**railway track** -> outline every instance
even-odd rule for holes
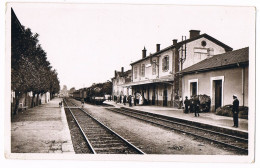
[[[241,137],[228,134],[217,131],[212,130],[198,127],[196,126],[185,123],[179,122],[161,117],[152,113],[142,112],[143,111],[134,110],[126,108],[105,108],[108,110],[125,115],[147,122],[173,130],[203,139],[216,144],[220,144],[226,147],[237,150],[239,153],[247,155],[248,153],[248,139],[244,137]]]
[[[93,117],[85,111],[69,101],[64,99],[64,101],[66,105],[69,110],[80,129],[87,142],[90,149],[93,154],[146,154],[125,139],[109,128]]]

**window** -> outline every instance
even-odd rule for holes
[[[208,48],[207,53],[208,51],[208,56],[213,56],[214,54],[214,49],[212,48]]]
[[[141,69],[141,76],[145,76],[145,64],[142,64]]]
[[[163,56],[162,65],[162,70],[164,71],[168,71],[169,69],[169,56],[165,56],[164,58]]]
[[[204,48],[207,44],[206,41],[202,41],[201,44]]]
[[[136,80],[137,78],[137,67],[134,67],[134,74]]]
[[[155,75],[156,75],[156,61],[153,61],[152,66],[152,74]]]

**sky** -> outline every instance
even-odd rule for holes
[[[255,27],[254,22],[255,9],[251,7],[203,6],[160,5],[98,4],[72,4],[50,3],[9,3],[7,10],[12,7],[22,25],[40,35],[39,42],[47,53],[47,57],[54,69],[57,70],[61,86],[66,85],[69,90],[72,87],[80,88],[89,86],[93,83],[104,82],[113,78],[115,70],[121,70],[121,66],[126,70],[131,69],[130,63],[142,58],[142,50],[145,46],[147,50],[147,54],[156,52],[156,44],[161,44],[161,49],[167,47],[172,44],[173,39],[180,41],[182,36],[189,38],[189,30],[198,30],[211,36],[230,46],[235,50],[241,48],[253,45],[255,38],[254,31]]]

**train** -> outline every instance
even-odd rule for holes
[[[76,100],[80,100],[80,101],[84,100],[84,101],[92,104],[99,105],[104,104],[102,103],[106,100],[105,98],[106,92],[109,92],[105,89],[111,89],[106,86],[110,86],[110,83],[100,83],[98,84],[94,84],[90,87],[84,88],[82,88],[73,92],[72,97],[76,99]]]

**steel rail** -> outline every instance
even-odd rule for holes
[[[131,115],[126,113],[112,110],[112,108],[107,108],[108,110],[118,113],[132,117],[149,123],[149,122],[153,124],[161,126],[169,129],[169,128],[186,134],[194,136],[200,138],[205,139],[209,141],[224,145],[224,146],[228,146],[236,149],[241,150],[245,152],[248,152],[248,149],[242,148],[234,145],[228,144],[224,142],[219,141],[214,139],[209,138],[198,135],[195,134],[190,132],[181,130],[173,127],[155,122],[151,121],[148,121],[144,119],[134,116]],[[144,117],[148,117],[150,116],[146,116]]]
[[[166,119],[165,119],[158,117],[153,116],[153,114],[150,114],[146,112],[141,112],[145,114],[140,114],[140,111],[139,113],[136,111],[129,109],[127,109],[123,108],[123,111],[129,112],[139,115],[146,117],[151,117],[149,118],[157,119],[162,121],[169,122],[175,124],[181,125],[182,126],[189,127],[195,129],[196,129],[207,132],[220,135],[223,136],[225,136],[236,139],[246,142],[248,142],[248,139],[240,137],[227,134],[223,133],[210,130],[202,128],[195,126],[191,126],[193,125],[186,124],[179,122],[173,121]]]
[[[91,118],[103,127],[108,130],[113,134],[115,135],[129,146],[137,151],[138,153],[146,155],[144,154],[147,154],[140,149],[135,146],[130,142],[128,141],[117,133],[111,129],[109,128],[100,121],[92,116],[92,115],[85,111],[84,109],[80,108],[78,108]],[[70,101],[70,102],[76,106],[74,103]]]
[[[67,104],[66,100],[64,99],[65,104],[67,105],[69,110],[77,124],[80,129],[82,134],[83,134],[84,137],[87,142],[87,143],[90,148],[90,150],[94,153],[92,154],[97,154],[90,142],[88,138],[87,137],[87,136],[84,132],[76,118],[71,110]]]

